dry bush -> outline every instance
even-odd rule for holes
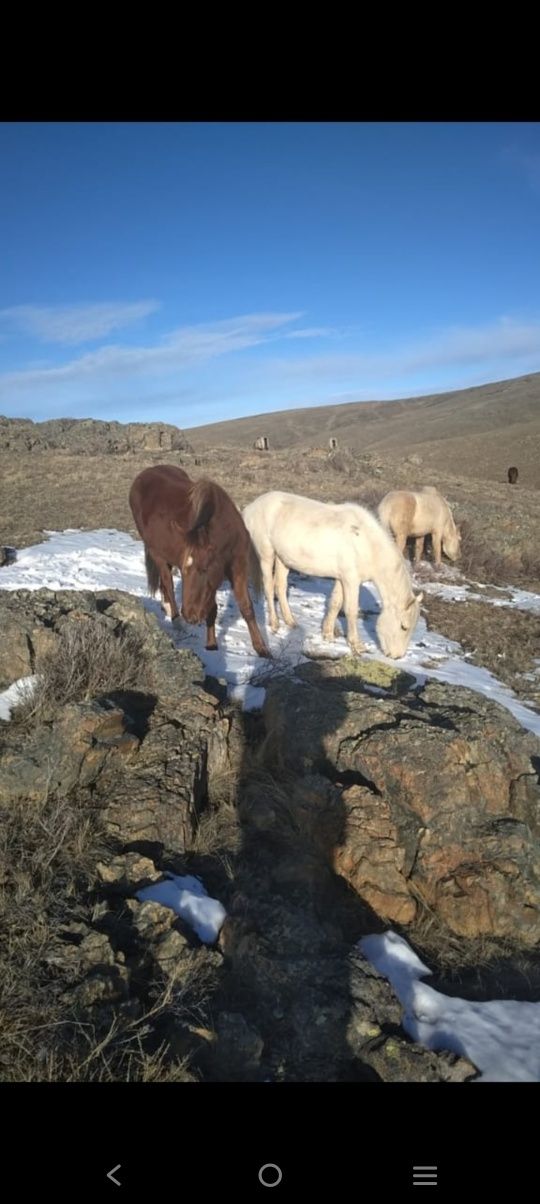
[[[0,1077],[5,1080],[30,1079],[48,1077],[47,1069],[57,1062],[57,1045],[62,1042],[63,1007],[61,998],[66,985],[48,960],[65,924],[82,916],[76,900],[88,887],[93,865],[100,854],[100,842],[97,832],[97,818],[77,803],[46,799],[41,806],[20,804],[0,812]]]
[[[40,658],[36,666],[37,682],[33,693],[14,710],[13,717],[16,722],[38,721],[56,710],[59,705],[90,700],[111,691],[118,691],[148,687],[150,678],[150,665],[143,638],[133,627],[127,626],[117,631],[105,623],[90,619],[68,621],[58,636],[55,647]]]
[[[413,926],[401,933],[432,972],[434,977],[425,979],[429,985],[446,994],[472,999],[516,998],[533,1000],[538,999],[540,988],[540,969],[536,953],[526,948],[520,949],[510,939],[483,935],[473,938],[458,937],[429,906],[421,895],[408,885],[418,904],[418,913]]]
[[[39,806],[19,805],[0,811],[0,1081],[110,1082],[115,1081],[195,1081],[186,1052],[171,1051],[170,1042],[159,1034],[170,1032],[173,1024],[183,1024],[189,1038],[189,1026],[206,1023],[209,998],[212,992],[211,971],[195,949],[189,963],[178,966],[178,975],[164,981],[154,978],[146,993],[146,1002],[135,999],[95,1008],[80,1005],[73,990],[81,980],[78,965],[69,956],[74,923],[82,923],[85,931],[100,931],[89,926],[96,863],[106,852],[98,811],[91,811],[77,799],[68,800],[45,799]]]
[[[461,546],[458,564],[460,571],[466,576],[475,575],[493,581],[507,581],[509,569],[508,559],[486,543],[476,532],[473,525],[465,519],[460,525],[461,535]],[[512,567],[515,574],[515,566],[513,562]]]
[[[356,465],[353,457],[348,451],[331,451],[327,458],[327,462],[336,473],[342,473],[349,476],[356,471]]]
[[[521,568],[524,577],[531,581],[540,582],[540,556],[534,552],[530,554],[526,552],[521,552]]]
[[[198,861],[203,857],[207,873],[208,862],[215,864],[220,878],[224,874],[229,883],[234,877],[234,861],[242,846],[242,830],[238,813],[235,803],[238,791],[238,778],[229,774],[226,780],[224,774],[221,786],[222,799],[217,806],[204,812],[200,819],[190,853],[193,864],[190,868],[196,871]]]
[[[521,579],[536,582],[540,581],[540,558],[534,551],[530,554],[517,547],[513,553],[498,551],[476,532],[473,524],[465,520],[460,525],[462,537],[460,558],[457,565],[462,573],[475,579],[504,585],[510,583],[515,583]]]
[[[377,507],[382,499],[386,491],[383,487],[378,487],[372,483],[368,483],[359,490],[354,499],[359,504],[376,513]]]

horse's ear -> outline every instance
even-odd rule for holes
[[[423,591],[418,594],[413,596],[408,604],[406,609],[408,609],[416,603],[421,603],[424,596]]]

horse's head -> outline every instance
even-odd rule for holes
[[[394,604],[386,604],[380,614],[376,624],[376,629],[379,642],[384,655],[393,659],[401,659],[405,654],[419,617],[423,593],[411,597],[405,608],[401,609]]]
[[[455,561],[459,557],[461,544],[461,535],[460,528],[456,525],[452,516],[450,515],[443,531],[442,540],[442,549],[445,554],[451,561]]]
[[[215,507],[215,500],[211,492],[194,492],[194,520],[190,529],[185,536],[185,549],[181,565],[182,579],[182,600],[181,613],[186,622],[196,624],[203,622],[215,601],[216,592],[223,580],[224,574],[223,558],[211,538],[210,527]]]

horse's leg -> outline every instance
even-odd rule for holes
[[[172,610],[170,602],[167,600],[167,596],[163,585],[163,581],[160,572],[160,583],[161,603],[160,603],[162,612],[170,619],[172,618]],[[168,565],[167,567],[171,570],[171,578],[172,576],[172,566]],[[174,580],[173,582],[173,593],[174,591]]]
[[[247,625],[253,647],[259,656],[271,659],[271,653],[265,644],[256,621],[253,605],[248,591],[246,570],[236,566],[231,569],[230,579],[233,591],[241,613]]]
[[[395,536],[397,545],[402,555],[406,556],[407,535],[402,532],[403,531],[398,531]]]
[[[424,544],[424,536],[415,537],[414,563],[417,564],[419,563],[422,557]]]
[[[357,580],[342,581],[343,594],[344,596],[344,609],[347,625],[347,641],[352,650],[356,652],[360,652],[364,650],[364,646],[360,641],[358,634],[358,624],[359,592],[360,582]]]
[[[432,542],[434,562],[436,566],[440,566],[441,562],[442,540],[441,533],[437,531],[432,531]]]
[[[214,600],[214,603],[210,609],[206,617],[206,626],[207,630],[206,635],[206,642],[205,646],[206,650],[217,650],[218,647],[215,630],[215,625],[217,614],[217,604]]]
[[[336,579],[329,601],[326,613],[323,620],[322,629],[322,634],[324,640],[331,641],[342,634],[336,620],[342,606],[344,598],[342,586],[340,581]]]
[[[173,623],[180,625],[181,623],[175,596],[171,567],[166,560],[154,556],[154,560],[159,571],[162,597],[162,607]]]
[[[289,570],[281,560],[276,555],[274,581],[278,600],[283,618],[287,626],[292,628],[298,626],[293,616],[288,603],[287,594],[287,582]]]
[[[271,558],[261,558],[260,562],[265,596],[268,609],[270,630],[274,633],[278,632],[279,624],[274,602],[274,576],[273,567],[274,555],[272,554]]]

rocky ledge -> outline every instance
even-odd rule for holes
[[[24,836],[49,821],[43,803],[61,803],[99,821],[99,834],[85,878],[71,883],[59,915],[59,898],[45,900],[33,973],[74,1022],[92,1022],[98,1043],[113,1023],[138,1026],[143,1048],[160,1051],[159,1076],[187,1063],[183,1077],[225,1080],[307,1080],[462,1081],[476,1074],[464,1057],[427,1051],[409,1040],[401,1027],[401,1009],[389,985],[354,948],[360,936],[392,925],[417,944],[423,916],[433,915],[443,935],[465,942],[486,936],[530,953],[537,941],[540,899],[539,744],[500,707],[467,690],[431,684],[420,690],[407,675],[354,660],[300,666],[293,677],[276,677],[268,687],[263,716],[244,715],[226,701],[222,683],[206,676],[198,657],[174,646],[156,616],[127,594],[1,591],[0,615],[4,637],[0,651],[0,688],[51,665],[73,628],[116,640],[136,632],[141,656],[141,681],[129,688],[109,688],[59,704],[37,717],[0,723],[0,822],[6,830],[15,816]],[[140,902],[136,893],[166,872],[198,874],[228,912],[216,946],[203,946],[181,918],[155,901]],[[8,925],[21,890],[20,866],[6,860],[0,867],[7,902],[2,920]],[[44,1077],[63,1036],[57,1023],[35,1052],[35,1077]],[[1,1056],[6,1077],[13,1077],[9,1041]],[[61,856],[61,842],[53,841],[52,857]]]

